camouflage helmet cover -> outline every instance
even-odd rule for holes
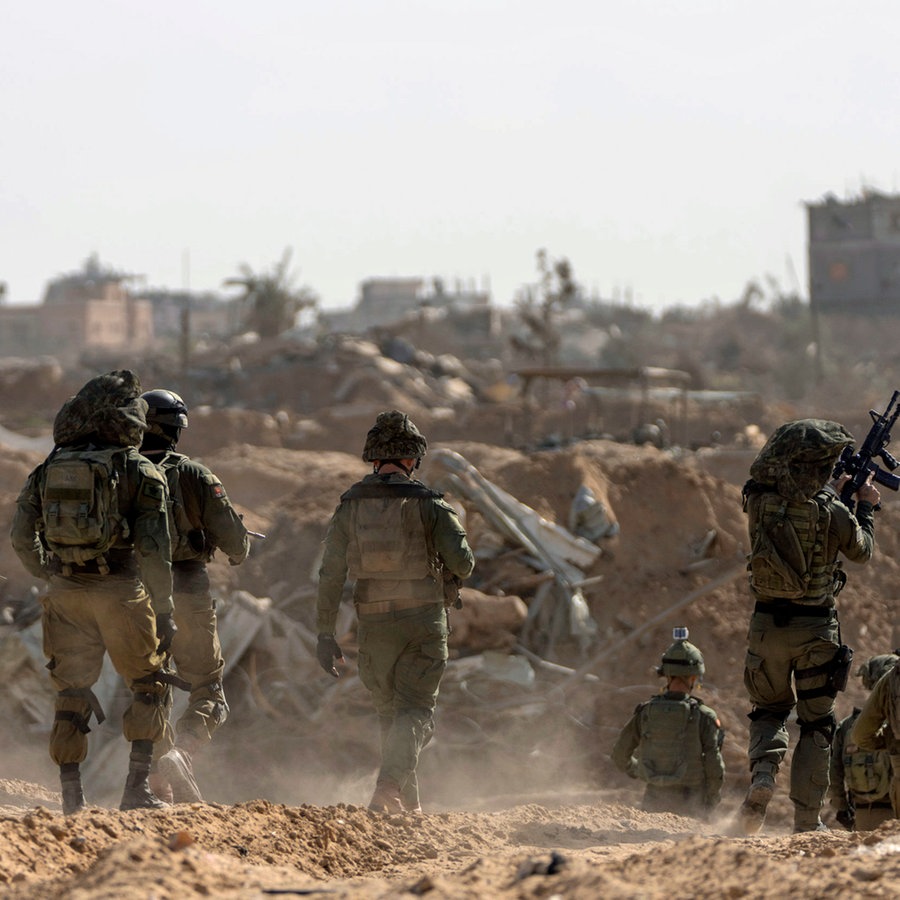
[[[162,425],[177,428],[188,428],[187,406],[179,395],[174,392],[164,389],[155,389],[145,392],[141,395],[148,405],[147,418],[148,432],[161,435],[165,434]]]
[[[426,454],[427,440],[405,413],[395,409],[379,413],[375,423],[368,431],[362,455],[363,461],[372,462],[377,460],[418,459]]]
[[[677,640],[668,647],[662,657],[660,666],[656,670],[658,675],[671,677],[676,676],[684,677],[690,675],[701,677],[705,674],[705,668],[703,656],[699,649],[687,640]]]
[[[750,476],[756,483],[774,485],[779,494],[789,500],[804,501],[813,497],[829,480],[835,464],[845,448],[853,443],[853,437],[840,423],[818,419],[800,419],[783,424],[771,435],[750,467]]]
[[[53,428],[54,443],[61,446],[70,445],[90,436],[113,446],[139,446],[147,426],[146,421],[147,404],[141,397],[141,387],[139,377],[131,370],[115,370],[91,379],[76,394],[65,402],[55,417]]]
[[[897,664],[899,658],[896,654],[890,653],[873,656],[860,666],[857,673],[861,678],[863,687],[868,690],[873,689],[876,683]]]

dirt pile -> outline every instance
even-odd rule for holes
[[[238,805],[196,804],[162,811],[121,813],[93,808],[67,820],[40,805],[19,818],[0,817],[0,882],[5,896],[31,900],[63,896],[77,900],[136,900],[149,897],[167,900],[190,896],[249,898],[275,894],[369,898],[405,895],[464,898],[500,897],[661,898],[673,896],[767,898],[777,892],[803,898],[842,895],[891,898],[900,890],[900,823],[890,822],[872,834],[827,833],[782,837],[729,839],[718,823],[700,824],[672,815],[646,813],[595,795],[578,804],[528,803],[493,812],[383,816],[354,806],[290,807],[261,800]]]
[[[536,610],[542,579],[521,550],[504,543],[476,506],[448,493],[463,514],[478,559],[439,703],[436,737],[421,758],[425,818],[376,817],[364,809],[377,766],[377,723],[356,675],[353,615],[349,604],[340,624],[348,665],[337,683],[319,671],[311,652],[314,641],[315,572],[326,525],[342,491],[367,472],[357,453],[369,416],[361,410],[331,420],[330,443],[348,451],[285,447],[278,416],[257,410],[193,418],[182,447],[218,472],[250,528],[265,534],[241,568],[217,560],[212,568],[224,626],[236,612],[235,591],[269,600],[260,643],[248,650],[225,681],[232,714],[197,767],[207,804],[144,814],[97,807],[68,822],[58,814],[56,773],[45,753],[53,699],[43,681],[5,694],[0,741],[0,885],[16,897],[258,896],[263,891],[330,891],[339,896],[389,896],[406,891],[434,896],[766,896],[786,888],[797,897],[821,896],[855,878],[869,897],[898,895],[900,831],[894,822],[871,837],[842,834],[788,836],[791,809],[782,777],[765,834],[757,839],[733,839],[726,832],[746,786],[746,699],[741,678],[749,604],[743,570],[747,531],[738,493],[754,448],[736,445],[697,452],[594,440],[534,453],[473,439],[462,420],[452,440],[429,436],[431,448],[452,448],[494,484],[551,521],[565,525],[580,487],[605,503],[619,528],[586,571],[583,592],[592,625],[587,633],[549,606]],[[705,823],[639,812],[640,787],[613,769],[607,753],[634,705],[660,687],[652,668],[681,623],[707,658],[702,697],[718,711],[725,728],[726,789],[718,820]],[[840,601],[843,635],[861,660],[899,645],[895,610],[900,500],[887,490],[877,522],[877,555],[869,566],[853,568]],[[114,808],[121,790],[126,747],[112,721],[109,754],[85,783],[90,802]],[[24,611],[37,590],[4,541],[0,542],[1,598],[9,619]],[[9,448],[0,460],[0,520],[9,523],[16,495],[41,451]],[[192,447],[216,421],[231,430],[220,449]],[[856,678],[837,702],[843,716],[864,696]],[[426,483],[438,474],[430,455],[420,470]],[[488,629],[503,607],[503,628]],[[20,626],[3,626],[4,640]],[[253,424],[260,440],[245,439]]]

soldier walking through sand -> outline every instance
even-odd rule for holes
[[[830,800],[838,821],[849,830],[871,831],[894,816],[890,795],[892,772],[890,757],[886,749],[864,749],[856,744],[851,737],[852,729],[862,710],[856,707],[837,727],[832,746],[829,791]],[[898,663],[898,656],[892,653],[874,656],[861,666],[858,673],[866,690],[871,691],[879,680]]]
[[[60,770],[64,814],[73,814],[85,806],[79,765],[87,756],[91,714],[103,721],[103,713],[92,689],[100,674],[105,651],[133,694],[123,718],[124,737],[131,742],[130,764],[120,809],[164,807],[147,785],[154,742],[162,738],[166,721],[163,700],[168,681],[161,667],[176,630],[172,618],[170,547],[166,508],[166,482],[157,469],[137,452],[145,427],[146,402],[140,398],[140,383],[132,371],[119,370],[92,379],[62,407],[54,423],[55,449],[30,475],[18,498],[11,533],[12,545],[28,572],[50,584],[42,603],[43,644],[53,685],[57,691],[55,716],[50,738],[50,755]]]
[[[751,704],[748,754],[752,781],[739,812],[739,828],[748,835],[762,828],[777,774],[788,749],[787,718],[796,705],[800,736],[791,762],[790,797],[794,807],[794,832],[825,830],[819,814],[827,790],[831,743],[835,731],[834,699],[845,683],[851,657],[841,643],[835,599],[846,578],[838,560],[839,553],[852,562],[866,563],[874,551],[874,511],[881,494],[869,480],[858,489],[856,515],[838,498],[846,477],[829,481],[842,450],[854,440],[840,423],[816,419],[803,419],[783,424],[774,432],[755,459],[743,491],[743,507],[748,516],[750,543],[750,587],[755,603],[749,627],[744,680]]]
[[[720,801],[725,771],[721,751],[724,735],[717,713],[692,694],[705,672],[704,659],[699,649],[687,640],[688,628],[678,627],[673,630],[674,643],[667,648],[656,671],[667,679],[664,692],[640,703],[620,733],[612,752],[612,761],[621,771],[646,783],[642,806],[646,811],[670,812],[702,818],[707,818]]]
[[[416,770],[420,753],[434,731],[434,710],[448,655],[443,580],[446,573],[461,579],[470,576],[475,563],[463,528],[454,510],[434,491],[411,477],[426,452],[427,441],[405,413],[395,410],[379,414],[366,439],[362,459],[373,464],[373,472],[344,493],[328,527],[320,570],[317,608],[318,660],[325,671],[337,678],[336,660],[344,658],[333,631],[347,575],[354,581],[354,601],[358,616],[359,678],[371,694],[379,718],[382,762],[369,808],[380,811],[421,811]]]
[[[249,555],[249,533],[231,503],[219,478],[206,466],[175,451],[182,429],[188,427],[187,408],[180,395],[160,388],[141,394],[148,405],[147,426],[140,452],[158,466],[166,478],[169,491],[174,613],[177,630],[170,649],[178,676],[190,685],[189,703],[175,726],[174,736],[168,722],[165,735],[155,748],[151,785],[160,796],[175,802],[200,801],[202,796],[194,776],[193,759],[225,721],[228,710],[223,688],[224,663],[217,627],[217,619],[207,566],[217,549],[223,550],[232,565],[239,565]]]

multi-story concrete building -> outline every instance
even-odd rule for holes
[[[150,349],[154,338],[151,302],[134,298],[126,285],[136,277],[102,268],[95,257],[90,257],[82,271],[60,277],[49,282],[42,303],[34,305],[0,306],[0,354],[9,356],[51,355],[64,360],[76,359],[84,353],[92,351],[116,351],[135,352]]]
[[[806,204],[808,212],[808,252],[810,301],[813,309],[820,312],[873,312],[900,313],[900,195],[888,195],[866,189],[859,198],[844,203],[829,195],[819,202]]]

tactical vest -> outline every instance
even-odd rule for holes
[[[703,752],[700,737],[700,703],[694,696],[677,699],[660,695],[642,705],[639,718],[640,738],[637,773],[639,778],[651,785],[674,787],[695,787],[703,784],[704,774],[702,763]]]
[[[206,549],[200,524],[192,522],[186,506],[181,481],[180,467],[189,457],[169,450],[156,465],[165,476],[168,486],[167,514],[171,544],[171,558],[173,562],[191,560],[208,559],[210,555]]]
[[[106,554],[116,546],[125,547],[130,534],[128,523],[119,511],[118,495],[119,473],[116,467],[117,458],[123,458],[127,451],[121,447],[99,449],[59,448],[45,463],[41,486],[42,519],[39,524],[46,547],[61,561],[63,574],[71,575],[73,566],[95,561],[101,574],[110,571]]]
[[[362,608],[367,603],[390,601],[429,603],[443,601],[442,585],[438,578],[431,541],[423,520],[422,502],[437,495],[422,484],[358,483],[343,495],[342,500],[350,502],[350,538],[347,551],[348,574],[356,582],[355,597]]]
[[[820,492],[812,499],[801,501],[788,500],[773,491],[750,495],[745,501],[751,545],[748,563],[751,589],[762,598],[778,598],[817,604],[833,597],[835,570],[838,564],[835,553],[830,560],[828,542],[833,496],[830,492]]]

